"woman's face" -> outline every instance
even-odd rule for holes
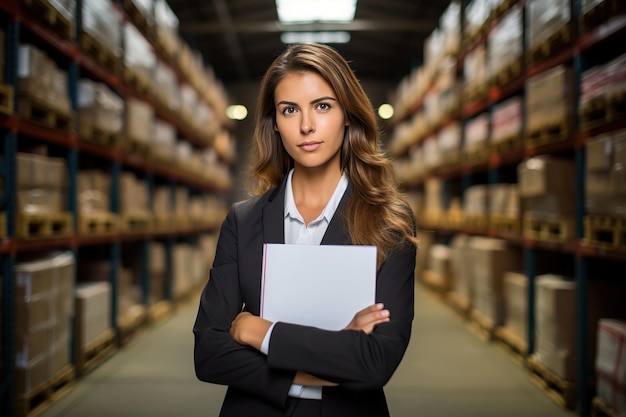
[[[276,129],[280,134],[284,147],[295,163],[296,167],[300,166],[306,168],[331,168],[340,166],[340,151],[347,123],[344,114],[344,110],[338,101],[332,88],[319,74],[310,71],[289,73],[277,84],[274,94],[276,106]]]

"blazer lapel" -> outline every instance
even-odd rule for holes
[[[350,197],[352,193],[352,189],[351,184],[349,184],[341,199],[336,211],[331,220],[321,242],[322,245],[346,245],[351,243],[346,229],[346,225],[344,220],[345,210]]]
[[[263,208],[263,243],[284,243],[284,204],[286,180],[273,191],[268,198],[268,203]]]

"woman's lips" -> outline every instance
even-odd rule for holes
[[[298,145],[299,148],[307,152],[312,152],[316,150],[321,146],[322,142],[305,142]]]

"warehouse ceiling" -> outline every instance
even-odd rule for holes
[[[281,32],[294,30],[299,31],[342,30],[350,33],[350,43],[333,45],[350,61],[360,79],[371,78],[397,82],[421,61],[424,39],[438,26],[440,17],[450,1],[446,0],[358,0],[355,20],[349,23],[338,23],[332,24],[316,23],[294,26],[279,23],[274,0],[169,0],[170,7],[179,18],[179,30],[192,47],[200,51],[214,70],[217,77],[227,85],[249,80],[258,80],[271,62],[285,47],[281,40]]]

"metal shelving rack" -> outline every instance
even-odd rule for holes
[[[499,183],[503,175],[503,169],[509,169],[527,158],[539,155],[566,154],[573,158],[576,168],[576,189],[575,242],[556,243],[499,233],[492,230],[480,231],[466,227],[434,226],[428,223],[428,228],[444,241],[448,241],[450,236],[458,233],[501,238],[516,246],[520,246],[523,256],[524,272],[528,279],[527,355],[535,352],[535,278],[538,274],[539,258],[546,253],[564,255],[571,259],[576,285],[576,385],[574,389],[575,401],[574,407],[581,416],[590,415],[591,400],[588,383],[593,380],[595,371],[589,368],[587,360],[589,353],[587,328],[588,314],[588,293],[590,274],[590,262],[612,262],[622,266],[626,263],[626,252],[593,247],[585,244],[583,224],[585,213],[585,143],[589,137],[626,128],[626,120],[615,121],[588,131],[582,131],[576,116],[574,133],[563,141],[536,147],[527,145],[521,150],[502,154],[492,151],[486,162],[462,162],[456,166],[436,169],[419,180],[410,179],[407,188],[411,190],[421,189],[428,178],[438,177],[444,179],[443,200],[451,200],[449,182],[457,179],[461,184],[461,193],[476,182],[476,175],[485,175],[487,184]],[[626,35],[626,15],[623,7],[620,14],[612,15],[607,22],[583,32],[581,28],[581,5],[579,0],[572,0],[572,41],[549,56],[523,68],[522,75],[501,86],[490,88],[487,97],[464,103],[457,120],[463,122],[483,112],[489,112],[495,104],[515,95],[523,96],[526,79],[562,64],[572,65],[575,76],[575,88],[578,88],[582,72],[587,69],[585,59],[587,52],[602,49],[602,43]],[[486,41],[487,34],[498,20],[498,16],[485,25],[482,35],[463,47],[457,60],[460,67],[466,52],[478,44]],[[406,116],[402,120],[406,120],[423,107],[423,99],[417,99]],[[504,1],[509,7],[521,6],[526,14],[525,0]],[[611,50],[610,55],[614,57],[626,52],[626,48],[622,45],[620,50]],[[427,138],[442,127],[438,128],[419,137]],[[469,2],[463,0],[461,16],[465,7]],[[406,157],[407,149],[396,157]],[[459,25],[463,34],[463,17]],[[425,138],[409,146],[419,145]],[[524,35],[523,50],[527,49]],[[577,90],[575,96],[577,101],[579,96]],[[524,125],[526,120],[524,114],[522,118]]]
[[[15,412],[15,309],[13,268],[18,254],[60,249],[72,250],[75,255],[82,249],[97,246],[104,247],[111,265],[112,302],[111,327],[117,329],[116,301],[117,297],[117,271],[122,259],[122,244],[139,243],[142,260],[139,280],[142,288],[141,300],[146,306],[150,295],[149,264],[149,244],[155,240],[163,241],[166,249],[165,300],[173,300],[172,285],[173,266],[172,249],[178,237],[193,236],[216,232],[216,224],[182,226],[165,230],[121,231],[96,235],[84,235],[77,232],[65,237],[24,239],[17,238],[15,231],[16,205],[16,160],[19,137],[23,135],[45,144],[65,149],[69,178],[68,207],[71,212],[77,213],[76,182],[80,157],[96,158],[108,165],[111,176],[111,208],[113,213],[119,213],[119,184],[122,171],[127,168],[144,174],[152,191],[156,177],[170,188],[173,207],[175,186],[184,186],[198,193],[228,197],[229,189],[183,171],[97,144],[81,141],[73,131],[65,132],[42,126],[22,118],[16,114],[0,115],[0,135],[3,140],[3,160],[0,164],[4,192],[0,199],[0,210],[6,213],[6,237],[0,243],[0,260],[2,277],[1,338],[0,408],[3,416],[12,416]],[[136,97],[153,105],[157,117],[174,125],[178,132],[197,148],[212,146],[186,126],[161,109],[152,100],[124,83],[121,76],[101,66],[80,48],[77,35],[65,38],[42,22],[18,0],[1,0],[0,5],[0,24],[5,32],[5,83],[15,88],[17,84],[18,50],[21,34],[25,31],[60,57],[67,69],[70,102],[74,111],[77,107],[78,81],[82,74],[104,83],[123,97]],[[83,1],[77,0],[73,23],[79,29]],[[176,65],[158,54],[159,59],[171,65],[181,80],[189,81]],[[124,2],[120,0],[107,0],[126,17]],[[17,98],[14,94],[12,108],[17,108]],[[78,230],[74,215],[74,231]]]

